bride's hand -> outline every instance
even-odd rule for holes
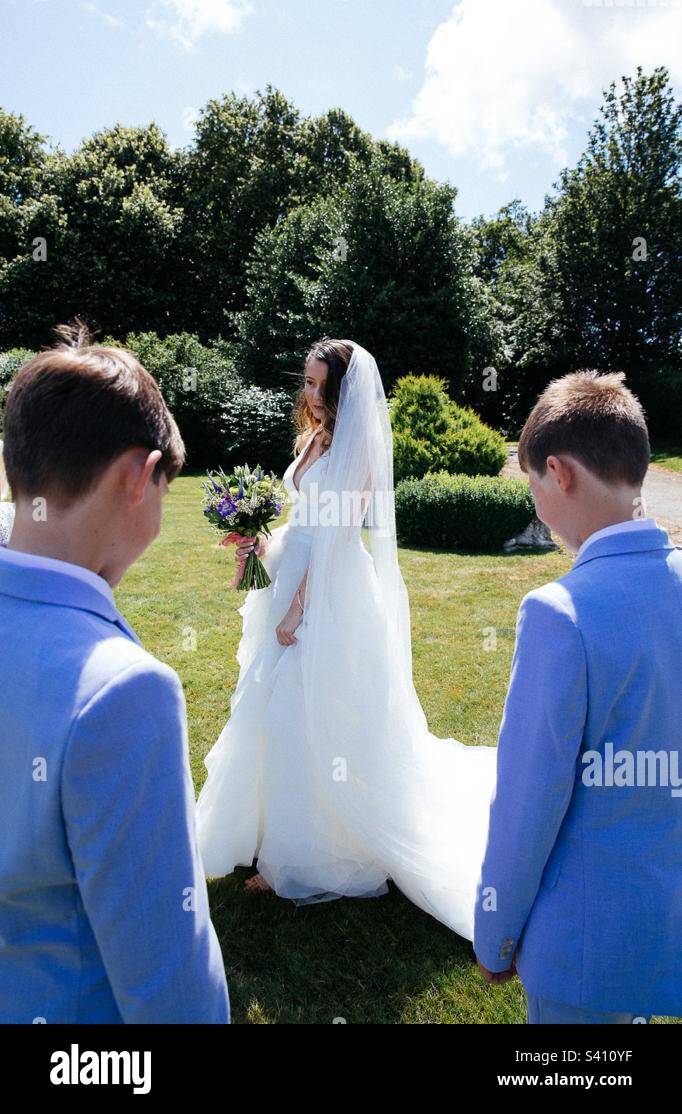
[[[294,635],[295,631],[301,623],[303,617],[303,613],[298,605],[295,600],[276,629],[276,635],[280,644],[285,645],[291,645],[298,642]]]
[[[256,544],[258,545],[257,554],[259,558],[263,557],[267,549],[267,538],[258,535],[256,538],[246,538],[236,546],[235,558],[237,562],[246,557],[253,551]]]

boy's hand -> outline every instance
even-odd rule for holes
[[[501,972],[491,972],[477,959],[478,966],[486,982],[492,985],[501,985],[513,979],[517,974],[514,962],[509,969]]]

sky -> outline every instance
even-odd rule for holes
[[[397,140],[422,162],[429,176],[458,187],[457,212],[466,219],[493,212],[516,197],[536,212],[563,168],[576,163],[600,104],[602,90],[622,75],[667,65],[678,96],[682,91],[682,0],[158,0],[0,0],[0,107],[18,113],[54,143],[71,152],[89,134],[114,124],[143,125],[155,120],[175,147],[190,145],[197,111],[209,100],[231,91],[248,95],[271,84],[292,100],[303,115],[316,115],[336,106],[344,109],[372,136]]]

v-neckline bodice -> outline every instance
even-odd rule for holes
[[[302,452],[295,462],[291,478],[292,485],[296,494],[301,494],[301,488],[296,485],[295,476],[298,468],[305,458],[306,458],[314,440],[317,435],[318,431],[315,431]],[[305,468],[300,478],[302,480],[304,475],[322,459],[329,450],[325,450],[325,452],[321,453],[312,464]]]

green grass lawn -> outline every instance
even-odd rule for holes
[[[653,463],[672,471],[678,472],[682,472],[682,448],[662,445],[653,445],[652,450],[651,459]]]
[[[246,871],[210,884],[212,915],[223,949],[235,1021],[255,1023],[331,1023],[338,1017],[350,1023],[523,1023],[524,995],[518,980],[501,988],[487,988],[476,969],[470,945],[414,906],[393,889],[389,896],[369,901],[344,900],[300,909],[272,895],[248,896],[241,891]],[[495,744],[513,651],[516,609],[526,591],[568,570],[571,560],[564,552],[504,557],[401,549],[400,562],[411,600],[415,683],[433,733],[476,745]],[[206,773],[203,760],[228,718],[230,696],[239,674],[235,655],[241,632],[241,618],[236,612],[244,597],[227,589],[234,570],[233,550],[216,550],[214,535],[200,512],[200,478],[188,476],[176,480],[167,496],[164,526],[159,539],[125,578],[116,601],[148,649],[180,673],[187,699],[192,772],[198,792]],[[496,647],[486,650],[483,630],[495,628]]]

